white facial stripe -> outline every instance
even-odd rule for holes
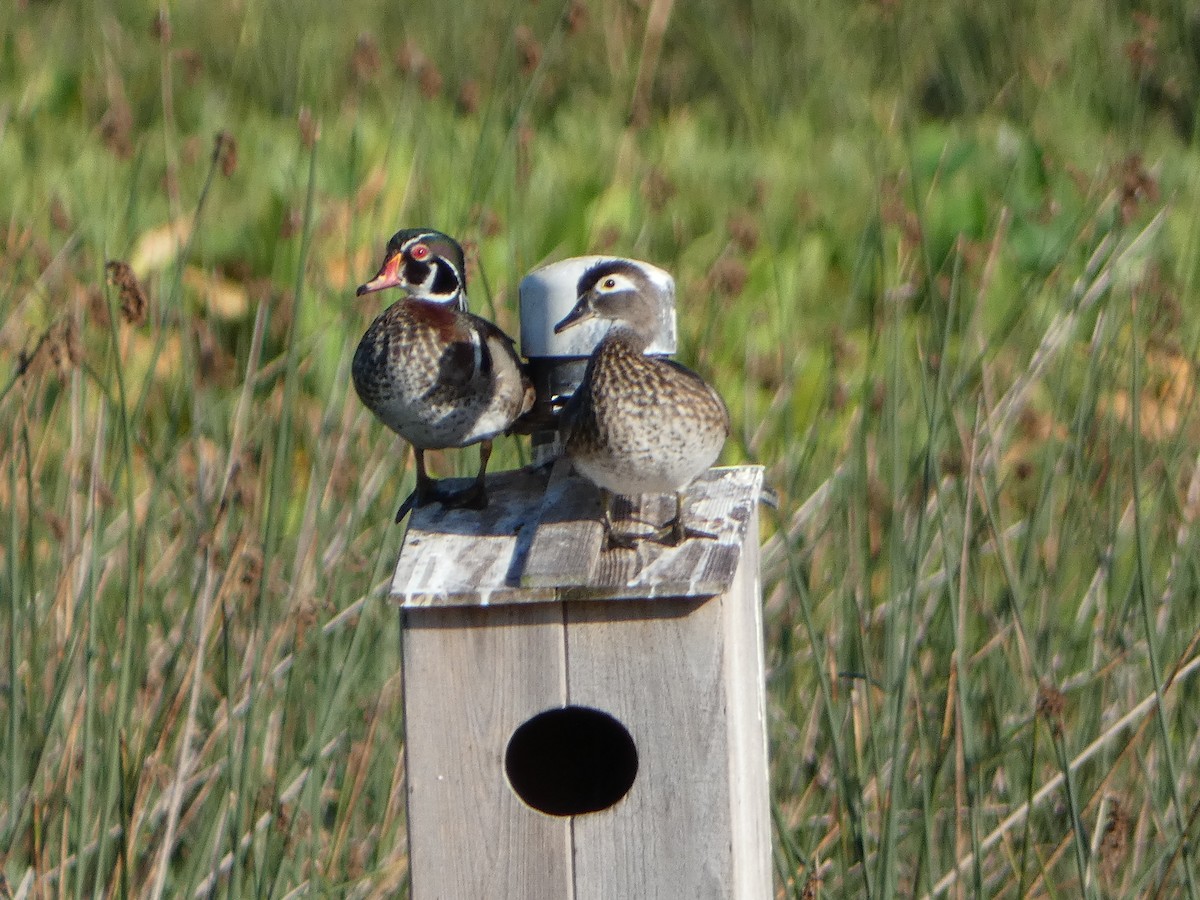
[[[437,276],[437,260],[431,261],[427,258],[419,261],[427,264],[428,268],[428,273],[424,280],[419,285],[423,293],[427,294],[431,293],[432,286]]]
[[[624,274],[618,273],[612,273],[601,278],[596,285],[596,290],[601,293],[613,293],[628,290],[635,290],[636,286],[632,280]]]
[[[418,235],[405,242],[402,246],[402,251],[406,253],[410,253],[412,248],[419,244],[426,243],[428,239],[428,235]]]

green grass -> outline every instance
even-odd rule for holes
[[[602,250],[642,257],[672,270],[679,286],[682,357],[721,388],[737,423],[723,460],[763,463],[781,502],[763,532],[776,865],[782,896],[1197,896],[1200,579],[1194,518],[1200,506],[1200,426],[1195,419],[1200,187],[1194,101],[1200,87],[1200,20],[1181,4],[835,2],[720,4],[472,4],[417,8],[271,0],[181,5],[155,35],[153,5],[24,0],[0,10],[0,499],[0,896],[389,896],[406,888],[397,615],[384,598],[402,536],[391,515],[413,482],[404,451],[349,391],[349,354],[378,305],[353,300],[389,235],[402,225],[433,224],[468,243],[472,305],[514,331],[516,282],[546,260]],[[103,269],[110,258],[131,261],[150,298],[145,317],[127,316]],[[511,439],[497,446],[496,468],[521,464],[526,451]],[[439,471],[470,470],[471,452],[438,456]],[[653,10],[670,12],[665,32],[646,34]]]

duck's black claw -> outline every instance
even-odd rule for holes
[[[683,529],[682,539],[691,539],[695,538],[700,539],[717,540],[719,536],[715,533],[701,530],[689,527]]]
[[[636,545],[638,540],[638,536],[630,534],[619,533],[610,529],[606,531],[605,544],[605,549],[610,550],[617,549],[632,550],[636,549]]]
[[[717,540],[718,534],[686,526],[680,520],[676,519],[662,527],[652,538],[655,542],[672,547],[677,547],[686,540],[695,538],[700,539]]]
[[[396,513],[395,519],[395,523],[399,524],[406,515],[418,506],[423,505],[418,498],[418,491],[413,490],[403,502]]]

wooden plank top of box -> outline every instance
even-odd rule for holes
[[[763,470],[758,466],[715,468],[701,475],[688,487],[685,520],[690,527],[715,534],[715,538],[691,538],[674,548],[649,539],[638,542],[635,550],[602,549],[601,505],[596,487],[572,472],[562,459],[551,470],[502,472],[488,478],[489,505],[485,510],[447,509],[437,502],[413,511],[391,588],[391,598],[405,608],[501,605],[576,600],[609,600],[715,596],[728,590],[737,569],[748,527],[762,492]],[[648,532],[673,514],[673,497],[644,497],[641,502],[617,504],[619,531]]]

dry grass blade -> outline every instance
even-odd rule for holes
[[[650,91],[657,70],[664,37],[674,4],[674,0],[652,0],[648,10],[640,57],[634,84],[630,116],[632,122],[639,125],[644,124],[648,120],[650,109]]]
[[[1070,761],[1069,771],[1075,772],[1109,744],[1117,735],[1136,724],[1155,708],[1156,703],[1155,696],[1152,692],[1118,719]],[[1059,772],[1042,785],[1028,802],[1024,803],[1006,817],[981,842],[981,851],[986,852],[992,849],[1014,828],[1022,824],[1031,811],[1043,803],[1063,786],[1064,774]],[[926,898],[941,896],[952,888],[964,870],[976,861],[973,853],[957,860],[953,869],[940,879]],[[1170,682],[1164,685],[1164,694],[1179,685],[1200,668],[1200,655],[1188,660],[1178,668]]]
[[[195,890],[194,896],[198,898],[210,896],[220,878],[228,874],[234,865],[234,853],[231,851],[223,856],[220,861]],[[255,821],[253,827],[242,835],[237,845],[239,854],[247,852],[255,836],[265,831],[278,818],[274,812],[267,812],[260,815]],[[311,768],[305,768],[289,782],[279,796],[279,804],[290,804],[296,801],[312,773]],[[344,741],[344,735],[338,735],[320,750],[319,758],[325,759],[334,753]]]
[[[1117,239],[1111,233],[1103,239],[1094,253],[1085,276],[1088,280],[1078,282],[1072,292],[1077,298],[1067,312],[1057,314],[1047,329],[1039,346],[1032,356],[1026,369],[1001,398],[989,416],[989,432],[996,444],[1003,444],[1028,398],[1030,388],[1043,378],[1052,362],[1059,357],[1075,333],[1080,320],[1110,288],[1118,272],[1144,254],[1166,220],[1168,211],[1165,207],[1159,211],[1140,233],[1122,247],[1114,248]]]
[[[203,663],[208,632],[210,607],[219,577],[209,551],[203,549],[201,556],[203,563],[204,579],[199,599],[196,617],[196,636],[187,714],[179,744],[179,752],[168,794],[167,820],[151,895],[154,900],[161,898],[165,888],[171,857],[175,850],[175,838],[183,797],[184,782],[190,777],[195,760],[193,744],[200,704],[200,696],[206,667]]]

